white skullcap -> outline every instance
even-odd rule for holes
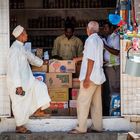
[[[23,32],[24,28],[20,25],[19,25],[13,30],[12,35],[16,38]]]

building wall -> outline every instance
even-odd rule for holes
[[[6,70],[7,64],[6,59],[9,46],[9,0],[0,0],[0,117],[10,116],[10,103],[9,96],[7,92],[6,79]]]
[[[127,47],[130,41],[131,40],[125,40],[121,41],[121,107],[122,115],[129,115],[133,116],[135,115],[139,116],[140,114],[140,77],[138,77],[127,74],[125,69],[126,67],[126,61],[128,61],[127,58],[127,50],[126,52],[127,48],[125,47]],[[133,53],[130,53],[130,55],[133,55]],[[130,66],[130,70],[132,71],[131,68]],[[132,66],[133,68],[133,65]]]
[[[131,75],[126,74],[125,70],[126,66],[127,56],[127,47],[129,43],[130,45],[130,40],[121,40],[120,46],[121,48],[121,110],[122,116],[124,116],[130,123],[131,127],[131,131],[133,131],[137,133],[140,133],[140,77],[136,77]]]
[[[6,58],[7,50],[9,47],[9,0],[0,0],[0,75],[6,74],[6,60],[5,62]]]

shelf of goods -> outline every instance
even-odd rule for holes
[[[91,20],[97,20],[99,23],[101,28],[108,17],[108,13],[114,13],[115,7],[114,3],[113,5],[111,0],[56,0],[41,0],[43,1],[37,0],[10,0],[10,23],[11,31],[19,24],[25,27],[29,35],[29,39],[32,43],[32,48],[42,48],[46,51],[47,49],[50,53],[53,46],[54,39],[59,35],[63,33],[64,31],[64,26],[66,23],[71,21],[75,26],[75,35],[77,36],[84,42],[87,37],[86,33],[86,29],[87,23]],[[55,115],[76,115],[76,99],[78,92],[78,91],[79,85],[78,87],[76,86],[76,88],[72,86],[64,91],[64,89],[59,88],[59,93],[63,99],[64,100],[58,103],[54,101],[52,102],[51,107],[57,106],[59,108],[57,109],[48,110],[48,111]],[[68,74],[66,73],[62,75],[54,73],[52,77],[52,79],[58,80],[58,78],[68,77]],[[54,95],[58,90],[53,89],[49,89],[50,94]],[[74,84],[72,85],[77,85],[78,82],[78,86],[79,84],[79,80],[74,80],[71,79]],[[11,36],[11,40],[13,40],[12,38]]]

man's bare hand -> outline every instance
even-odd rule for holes
[[[73,58],[73,60],[75,63],[75,65],[78,61],[78,58]]]
[[[23,94],[23,90],[22,87],[18,87],[16,88],[16,92],[18,95],[22,95]]]
[[[73,58],[73,60],[75,63],[76,65],[80,60],[81,62],[83,57],[82,56],[80,57]]]
[[[90,85],[90,80],[89,79],[85,79],[83,82],[83,86],[84,88],[88,88]]]
[[[50,62],[48,60],[44,60],[43,63],[43,65],[46,65]]]

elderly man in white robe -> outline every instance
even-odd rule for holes
[[[26,128],[25,125],[28,121],[30,116],[34,113],[35,115],[39,114],[39,116],[41,116],[45,115],[45,113],[44,109],[48,108],[50,104],[50,98],[48,94],[48,90],[46,84],[36,79],[33,75],[29,64],[34,65],[39,67],[43,64],[43,60],[40,59],[30,52],[24,49],[24,44],[27,40],[28,36],[26,32],[22,26],[18,25],[12,32],[13,36],[17,39],[13,43],[9,50],[8,58],[7,63],[8,61],[7,70],[7,83],[8,89],[12,103],[12,108],[16,123],[16,132],[19,133],[31,133],[31,131]]]

